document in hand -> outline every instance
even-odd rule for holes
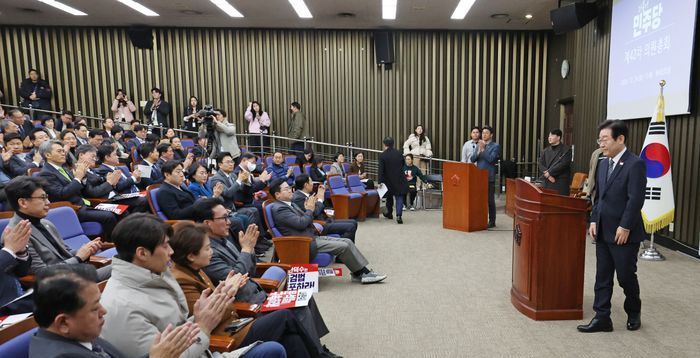
[[[384,183],[381,183],[377,189],[378,195],[383,198],[384,196],[388,191],[388,189]]]
[[[141,177],[144,178],[150,178],[151,176],[151,171],[152,171],[150,166],[146,165],[139,164],[137,167],[141,173]]]

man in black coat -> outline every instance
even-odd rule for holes
[[[540,156],[539,163],[539,169],[545,188],[557,190],[560,195],[569,195],[571,178],[570,173],[570,169],[572,156],[570,147],[561,142],[562,132],[560,129],[554,129],[549,132],[548,141],[550,146],[543,150]]]
[[[389,219],[393,219],[393,214],[394,198],[396,201],[396,207],[397,223],[402,224],[403,197],[408,193],[408,184],[403,172],[404,159],[402,154],[394,148],[394,141],[392,137],[387,137],[383,140],[384,148],[384,152],[379,155],[379,166],[378,175],[380,184],[384,183],[389,191],[385,194],[386,202],[386,211],[383,215]]]
[[[325,186],[321,184],[318,188],[316,195],[317,199],[313,213],[314,220],[326,221],[320,234],[326,236],[335,234],[349,239],[354,243],[358,225],[356,220],[351,219],[345,220],[334,220],[329,218],[324,211],[325,207],[323,203],[325,191]],[[292,202],[300,208],[303,208],[307,199],[313,194],[313,183],[310,177],[306,174],[301,174],[295,178],[295,190],[292,197]]]
[[[641,325],[641,305],[639,284],[636,273],[637,269],[637,256],[640,244],[647,236],[644,229],[641,211],[645,199],[646,185],[646,163],[626,148],[626,139],[628,135],[628,129],[622,121],[607,120],[599,126],[599,144],[605,156],[597,167],[596,179],[597,185],[594,204],[591,215],[589,233],[595,241],[596,247],[597,268],[595,286],[594,308],[596,315],[588,325],[581,325],[577,327],[580,332],[609,332],[613,330],[610,313],[615,273],[625,295],[624,308],[628,316],[627,330],[638,330]]]
[[[169,103],[163,100],[162,95],[163,97],[162,91],[158,88],[154,87],[151,91],[152,99],[147,102],[143,109],[143,112],[146,118],[145,122],[154,127],[158,127],[169,128],[170,126],[168,117],[171,112],[171,108]],[[151,132],[159,136],[166,133],[164,129],[162,134],[160,128],[152,128]]]
[[[31,107],[34,109],[51,110],[51,105],[50,103],[52,95],[52,91],[47,81],[40,78],[39,72],[35,69],[29,69],[29,77],[22,81],[19,89],[19,93],[22,98],[21,107]]]

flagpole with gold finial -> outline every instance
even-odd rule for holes
[[[640,259],[650,261],[661,261],[665,260],[664,256],[656,249],[654,242],[654,234],[653,231],[650,235],[650,246],[641,253],[639,255]],[[662,80],[659,82],[660,88],[660,93],[657,105],[656,118],[656,122],[660,122],[664,120],[664,115],[663,110],[665,106],[664,105],[663,89],[666,84],[666,80]]]

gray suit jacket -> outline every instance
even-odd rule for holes
[[[251,278],[255,276],[256,270],[256,259],[255,255],[250,253],[240,252],[232,242],[230,237],[223,239],[211,237],[212,258],[209,265],[204,268],[205,272],[214,283],[224,280],[230,271],[234,271],[243,274],[248,273]],[[252,303],[262,303],[268,295],[259,285],[250,279],[244,287],[240,288],[236,295],[236,300]],[[229,240],[228,245],[223,240]]]
[[[315,206],[315,208],[313,212],[313,216],[315,220],[326,220],[327,218],[324,211],[325,206],[322,202],[317,200]],[[303,193],[299,190],[296,190],[293,194],[292,201],[297,207],[302,208],[304,207],[304,204],[308,197]]]
[[[36,358],[100,358],[101,356],[82,345],[75,340],[71,340],[47,331],[43,329],[39,329],[35,335],[31,338],[29,348],[29,358]],[[108,342],[103,339],[98,337],[95,341],[106,352],[113,358],[127,358],[121,352]]]
[[[314,239],[319,237],[313,224],[314,216],[313,212],[309,210],[305,210],[298,207],[293,207],[284,203],[276,200],[272,205],[272,214],[276,227],[283,236],[299,236],[308,237]],[[310,257],[312,258],[316,256],[318,252],[318,247],[315,239],[310,241]]]
[[[39,270],[50,265],[61,264],[76,264],[80,263],[79,259],[75,256],[76,250],[71,250],[64,242],[61,235],[55,225],[47,219],[41,219],[41,223],[54,238],[46,238],[36,226],[32,225],[32,230],[29,242],[28,253],[31,259],[31,273],[35,273]],[[98,281],[102,281],[110,277],[111,273],[111,265],[97,269]],[[14,227],[23,219],[15,214],[8,224],[8,227]],[[58,245],[53,245],[50,240],[54,240]]]
[[[232,209],[235,211],[235,207],[234,203],[237,191],[241,190],[240,185],[236,182],[236,178],[232,173],[230,179],[220,170],[210,178],[211,185],[212,191],[217,182],[222,182],[225,188],[221,196],[223,197],[224,201],[224,207]]]

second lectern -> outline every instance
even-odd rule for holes
[[[588,204],[586,200],[550,193],[522,179],[517,179],[515,183],[515,210],[513,240],[512,275],[511,301],[515,308],[528,317],[537,320],[569,320],[582,318],[583,288],[587,218],[587,210]]]
[[[486,230],[488,223],[488,171],[480,169],[473,164],[445,162],[443,166],[443,228],[470,232],[473,231]]]

